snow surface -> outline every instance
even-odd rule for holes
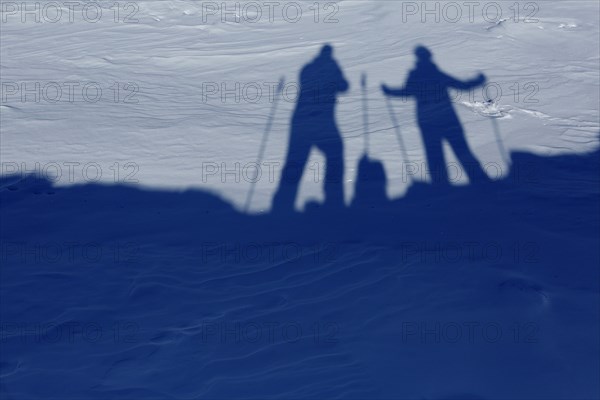
[[[222,22],[219,15],[203,17],[207,2],[161,0],[119,4],[121,20],[133,9],[138,23],[114,23],[113,2],[103,2],[103,17],[94,24],[76,14],[72,23],[64,15],[58,23],[24,21],[2,5],[0,65],[2,78],[0,212],[2,248],[1,291],[0,392],[4,398],[185,398],[588,399],[600,397],[599,252],[599,3],[595,1],[537,1],[536,22],[522,20],[532,11],[519,1],[520,21],[511,20],[513,2],[500,2],[504,17],[493,23],[483,18],[479,7],[471,23],[465,13],[457,23],[422,21],[420,14],[403,17],[401,1],[339,1],[333,9],[321,2],[318,24],[306,1],[301,21],[292,24],[277,13],[273,22]],[[351,87],[339,100],[336,116],[345,143],[345,203],[352,204],[366,129],[370,140],[369,156],[384,162],[389,202],[323,213],[315,203],[323,200],[322,179],[315,179],[315,168],[306,171],[296,207],[306,212],[273,217],[269,212],[286,149],[298,71],[317,54],[324,43],[329,43]],[[407,175],[406,164],[424,165],[424,156],[413,101],[392,100],[398,127],[394,123],[379,84],[401,87],[414,63],[413,48],[420,43],[430,48],[439,67],[456,78],[469,79],[482,71],[503,93],[489,103],[479,90],[454,101],[469,144],[496,182],[481,187],[457,178],[452,188],[435,189]],[[283,76],[291,91],[275,104],[265,91],[257,102],[202,96],[208,85],[275,85]],[[241,171],[256,160],[271,116],[272,121],[262,165],[275,165],[273,178],[264,167],[247,214],[245,206],[252,183]],[[66,93],[54,103],[51,82],[80,84],[71,102]],[[83,97],[80,88],[95,81],[104,89],[97,103]],[[21,84],[36,85],[49,90],[37,101],[22,97]],[[360,79],[367,75],[367,128]],[[323,156],[315,151],[310,162],[322,175]],[[404,159],[396,133],[400,132],[409,159]],[[334,9],[336,24],[322,21]],[[121,89],[114,100],[116,81]]]
[[[545,155],[590,151],[597,146],[598,118],[598,2],[538,2],[537,22],[522,21],[531,11],[519,2],[520,22],[506,21],[492,29],[483,16],[484,2],[472,12],[476,19],[471,24],[467,8],[457,23],[421,21],[421,12],[403,22],[402,1],[339,1],[336,24],[321,21],[332,11],[321,5],[320,23],[314,23],[314,13],[306,2],[302,18],[296,23],[287,22],[281,15],[284,3],[274,11],[273,23],[268,22],[268,9],[259,23],[221,23],[220,14],[203,16],[203,1],[138,1],[137,23],[115,23],[114,11],[107,8],[97,23],[87,22],[77,13],[70,24],[66,15],[57,23],[19,23],[20,14],[7,16],[2,28],[2,75],[3,81],[34,84],[78,82],[71,104],[66,85],[60,102],[21,100],[19,94],[8,97],[2,105],[3,118],[1,155],[3,162],[18,162],[20,172],[59,161],[63,175],[57,184],[69,184],[67,161],[76,163],[73,180],[85,181],[82,167],[93,162],[100,164],[104,181],[115,182],[112,166],[120,162],[121,177],[131,172],[122,165],[134,162],[140,169],[133,177],[145,186],[182,189],[193,187],[214,189],[242,208],[253,179],[230,176],[224,184],[221,173],[203,178],[209,163],[225,164],[223,170],[256,162],[272,102],[265,85],[276,83],[283,75],[290,84],[288,96],[279,105],[263,163],[283,163],[299,69],[313,58],[326,41],[335,47],[335,55],[352,87],[340,100],[336,116],[345,142],[347,203],[351,201],[357,164],[363,150],[363,120],[360,75],[367,74],[371,155],[383,161],[390,180],[388,193],[392,198],[402,195],[409,183],[401,175],[403,161],[379,84],[401,85],[415,62],[412,50],[416,44],[428,45],[441,69],[463,80],[482,71],[503,90],[498,105],[505,114],[498,124],[507,150],[526,150]],[[466,93],[456,104],[470,144],[483,163],[499,163],[507,175],[489,119],[474,112],[474,102],[486,100],[478,89],[471,100]],[[394,101],[411,162],[423,163],[422,148],[411,102]],[[259,84],[265,91],[256,103],[241,101],[237,104],[231,94],[223,104],[219,96],[211,96],[203,103],[203,83],[235,85]],[[278,179],[260,179],[251,210],[268,210]],[[307,174],[298,206],[310,198],[323,196],[312,174]],[[86,101],[81,92],[89,82],[98,83],[104,92],[97,104]],[[127,100],[124,84],[136,84],[140,92]],[[511,3],[501,2],[504,17],[512,17]],[[133,10],[120,6],[120,22]],[[117,103],[114,99],[114,82],[122,87]],[[538,93],[525,99],[536,87],[524,88],[529,82],[539,87]],[[515,83],[520,91],[519,101],[515,102]],[[310,164],[322,160],[316,152]],[[487,19],[494,20],[493,11],[488,9]],[[252,88],[248,88],[248,98],[253,98]],[[46,97],[54,98],[52,87]],[[94,168],[86,176],[95,177]]]

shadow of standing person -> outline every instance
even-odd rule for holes
[[[448,94],[448,88],[454,88],[460,90],[467,90],[484,84],[487,78],[482,74],[470,81],[460,81],[442,72],[432,60],[432,54],[426,47],[418,46],[415,50],[417,61],[416,66],[410,73],[404,88],[393,89],[382,84],[382,90],[386,95],[395,97],[414,96],[417,103],[417,118],[423,139],[429,172],[433,185],[448,185],[449,179],[443,152],[442,141],[446,140],[452,148],[456,156],[466,171],[471,183],[489,182],[490,180],[479,162],[470,149],[466,140],[463,129]]]
[[[332,56],[333,50],[332,46],[326,44],[315,59],[304,67],[300,74],[300,92],[297,104],[292,118],[290,138],[286,161],[283,170],[280,184],[273,201],[273,212],[293,212],[294,205],[303,171],[313,146],[323,152],[326,158],[325,179],[324,185],[325,195],[325,205],[328,209],[344,207],[344,198],[343,183],[344,165],[343,142],[337,127],[335,117],[335,107],[337,94],[349,90],[349,85],[336,61]]]

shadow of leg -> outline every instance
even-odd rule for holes
[[[453,150],[457,158],[465,170],[470,180],[471,184],[478,183],[483,183],[490,182],[490,179],[483,169],[478,159],[474,155],[465,139],[463,132],[454,132],[446,138]]]
[[[427,162],[427,168],[433,185],[439,186],[444,186],[449,184],[448,179],[448,175],[444,158],[441,138],[436,134],[431,132],[427,132],[427,130],[422,128],[423,136],[423,140]]]
[[[292,135],[292,139],[290,143],[285,165],[283,169],[279,187],[273,201],[272,210],[275,212],[292,212],[294,209],[294,205],[303,171],[309,155],[311,146],[307,141],[294,140],[294,135]]]
[[[344,164],[343,143],[339,134],[317,144],[319,148],[325,155],[326,163],[324,189],[325,193],[325,206],[329,208],[344,208],[344,195],[343,184]]]

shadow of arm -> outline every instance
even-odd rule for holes
[[[415,81],[413,72],[411,72],[408,77],[407,81],[404,87],[396,88],[392,88],[384,84],[381,85],[381,88],[384,94],[391,97],[406,97],[415,95],[414,86]]]
[[[405,88],[401,88],[395,89],[389,87],[385,85],[381,86],[383,93],[391,97],[406,97],[410,96],[410,92]]]
[[[475,79],[465,81],[461,81],[450,76],[446,74],[443,74],[447,86],[460,90],[466,90],[480,86],[484,85],[486,82],[486,78],[484,74],[480,73]]]

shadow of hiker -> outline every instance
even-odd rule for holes
[[[382,90],[386,95],[396,97],[415,97],[417,104],[417,117],[423,140],[429,170],[433,185],[448,185],[449,181],[443,153],[442,141],[446,140],[451,146],[456,156],[466,171],[471,183],[490,182],[489,178],[470,149],[466,140],[463,129],[448,94],[448,88],[454,88],[460,90],[466,90],[485,84],[486,78],[481,72],[477,78],[467,81],[460,81],[442,72],[432,60],[432,53],[425,47],[419,46],[414,50],[417,60],[415,68],[411,71],[404,87],[395,89],[382,84]]]
[[[303,68],[300,74],[300,92],[297,104],[291,122],[289,146],[279,188],[274,198],[272,210],[279,213],[293,211],[294,205],[303,171],[311,150],[314,146],[324,153],[326,161],[324,189],[325,193],[325,207],[330,210],[344,207],[343,177],[344,173],[344,156],[342,139],[336,124],[335,115],[336,96],[340,93],[344,93],[349,89],[349,85],[333,56],[333,49],[331,45],[324,45],[317,57]]]

